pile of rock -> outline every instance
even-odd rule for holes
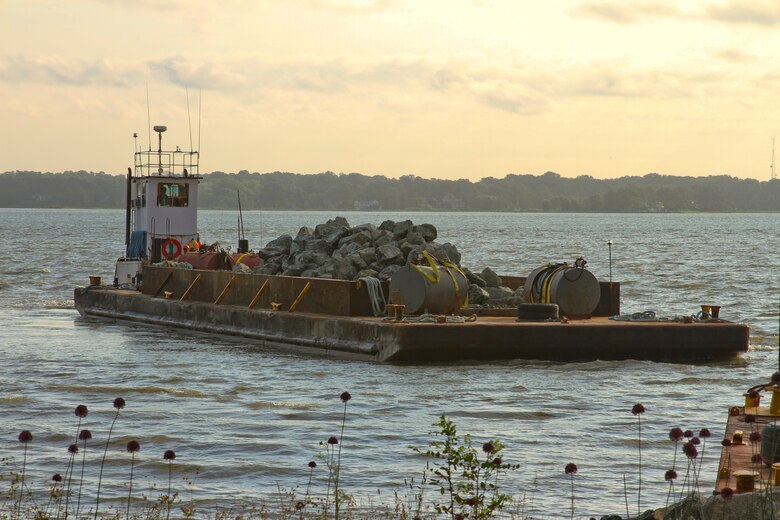
[[[337,217],[312,228],[307,226],[301,228],[295,237],[285,234],[269,242],[257,252],[264,262],[253,271],[260,274],[311,277],[353,280],[369,276],[388,282],[396,270],[407,264],[416,262],[424,250],[442,261],[448,261],[460,267],[461,255],[455,246],[448,242],[436,243],[437,229],[431,224],[416,225],[410,220],[395,222],[387,219],[378,226],[369,223],[351,226],[345,218]],[[472,304],[503,303],[511,304],[516,294],[510,288],[502,287],[501,278],[488,268],[478,275],[465,268],[461,268],[470,281],[469,300]]]

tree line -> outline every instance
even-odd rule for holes
[[[199,196],[199,206],[204,209],[236,208],[239,191],[244,209],[285,210],[352,210],[356,209],[398,211],[536,211],[563,212],[780,212],[780,180],[759,181],[723,175],[703,177],[680,177],[652,173],[642,176],[629,176],[613,179],[597,179],[587,175],[567,179],[552,171],[539,175],[510,174],[502,178],[487,177],[478,181],[431,179],[408,175],[395,179],[379,176],[368,176],[357,173],[337,174],[330,172],[309,175],[280,172],[259,174],[243,170],[237,173],[214,172],[203,175]],[[84,171],[55,173],[16,171],[0,173],[0,207],[75,208],[124,208],[126,177]]]

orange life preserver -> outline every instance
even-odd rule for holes
[[[182,251],[182,247],[180,242],[173,238],[168,238],[162,245],[162,256],[167,259],[172,259],[177,257],[181,255]]]

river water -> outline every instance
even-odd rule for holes
[[[778,367],[778,303],[780,296],[780,214],[658,215],[429,213],[343,213],[352,224],[407,218],[436,225],[440,242],[453,242],[463,254],[462,263],[476,271],[488,266],[503,274],[526,275],[539,264],[584,256],[599,279],[609,279],[608,240],[612,240],[612,277],[622,283],[622,312],[653,310],[663,315],[693,314],[701,303],[718,303],[722,317],[751,325],[751,350],[735,359],[716,363],[674,364],[634,361],[574,363],[526,361],[464,362],[418,366],[386,365],[293,354],[230,338],[80,317],[72,306],[72,287],[85,284],[89,275],[113,276],[113,262],[123,249],[124,213],[120,211],[0,209],[0,449],[2,485],[7,489],[10,474],[21,466],[22,445],[16,441],[19,430],[30,429],[35,437],[28,455],[28,484],[41,491],[55,472],[64,472],[76,424],[73,407],[84,403],[91,410],[83,425],[95,436],[87,452],[84,494],[94,496],[103,444],[113,415],[112,400],[119,395],[128,401],[116,424],[104,474],[102,498],[118,508],[127,492],[130,456],[122,449],[130,438],[140,441],[133,486],[137,493],[155,497],[168,485],[163,450],[176,450],[173,487],[205,514],[236,501],[275,500],[278,488],[305,490],[310,472],[307,463],[321,454],[320,442],[340,433],[341,391],[351,391],[343,442],[341,486],[361,504],[393,503],[392,492],[406,493],[404,479],[419,478],[426,462],[411,449],[427,447],[432,423],[444,413],[479,444],[497,436],[505,446],[504,459],[522,466],[501,481],[501,490],[514,496],[517,509],[537,517],[569,517],[570,483],[563,466],[572,461],[580,468],[575,480],[577,517],[625,512],[623,475],[634,512],[639,471],[637,419],[630,410],[639,401],[648,409],[642,418],[642,508],[664,505],[668,489],[662,475],[671,466],[674,449],[667,436],[669,428],[711,429],[714,437],[704,452],[700,484],[705,493],[712,488],[728,405],[740,404],[743,390],[767,379]],[[245,212],[244,221],[250,248],[336,216],[330,213]],[[236,212],[203,211],[199,223],[203,239],[236,243]],[[314,473],[314,493],[324,494],[327,482],[322,461]]]

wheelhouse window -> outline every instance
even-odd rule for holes
[[[158,183],[157,198],[157,207],[188,207],[188,183]]]

